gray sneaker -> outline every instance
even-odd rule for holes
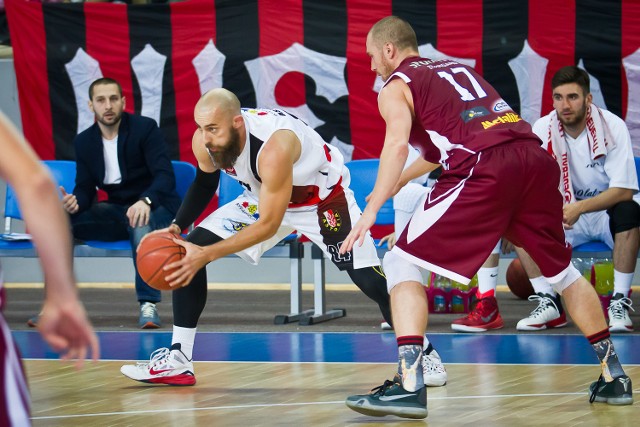
[[[155,303],[145,302],[140,305],[140,309],[139,326],[142,329],[153,329],[161,327],[161,322],[158,313],[157,308]]]
[[[426,398],[427,394],[426,386],[414,392],[407,391],[402,386],[400,378],[397,374],[392,381],[386,380],[382,385],[372,389],[370,393],[365,395],[357,395],[349,396],[345,402],[346,406],[355,411],[362,414],[379,417],[389,415],[394,415],[399,417],[415,419],[422,419],[426,418],[428,414]]]

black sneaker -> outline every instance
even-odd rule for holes
[[[632,383],[630,378],[626,375],[618,376],[611,382],[605,382],[603,376],[601,375],[598,380],[590,385],[590,403],[597,402],[604,402],[613,405],[629,405],[633,403],[632,390]]]
[[[402,387],[400,378],[397,374],[392,381],[386,380],[384,384],[371,390],[370,394],[349,396],[345,402],[346,406],[357,412],[367,415],[376,416],[394,415],[405,418],[418,419],[422,419],[426,418],[428,414],[426,398],[427,393],[426,386],[414,392],[407,391]]]

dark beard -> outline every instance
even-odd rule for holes
[[[220,169],[231,169],[234,165],[241,152],[240,145],[240,136],[238,131],[232,128],[230,131],[230,138],[228,143],[224,150],[216,152],[210,152],[215,166]]]
[[[105,126],[109,127],[117,125],[121,120],[122,116],[122,111],[121,113],[116,115],[112,124],[107,122],[103,119],[101,119],[96,116],[96,120],[101,123]]]
[[[564,119],[559,115],[558,116],[559,121],[565,126],[572,127],[577,125],[577,124],[582,122],[585,118],[587,114],[587,110],[588,110],[586,102],[585,102],[582,107],[580,111],[576,113],[575,117],[572,120],[568,121]]]

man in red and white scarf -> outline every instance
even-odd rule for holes
[[[539,119],[533,126],[533,131],[543,140],[543,147],[555,157],[561,170],[559,189],[564,198],[563,219],[567,241],[574,246],[598,239],[613,249],[614,277],[614,290],[608,309],[609,327],[612,332],[628,332],[634,330],[629,314],[631,303],[629,296],[637,259],[640,236],[640,207],[633,198],[638,191],[638,181],[629,132],[623,120],[612,113],[593,105],[589,85],[589,76],[585,71],[574,66],[561,68],[552,79],[554,111]],[[558,296],[528,256],[521,253],[523,264],[528,272],[536,294],[530,298],[538,300],[538,305],[529,317],[521,320],[516,327],[520,330],[536,330],[567,324]]]

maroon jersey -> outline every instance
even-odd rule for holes
[[[413,98],[415,115],[409,142],[421,152],[424,159],[433,163],[441,163],[446,171],[459,164],[470,156],[485,149],[514,141],[531,140],[541,144],[528,123],[521,119],[500,96],[495,89],[470,67],[448,59],[434,60],[417,57],[408,57],[401,63],[387,81],[397,78],[402,79],[409,87]]]

